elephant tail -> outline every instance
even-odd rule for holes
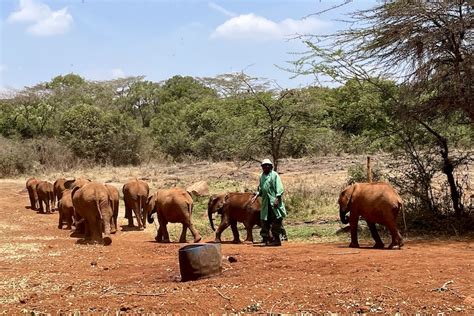
[[[102,212],[99,201],[96,197],[95,201],[97,209],[98,212],[100,217],[101,221],[103,220]]]
[[[404,206],[402,202],[398,202],[398,207],[402,214],[403,221],[404,223],[404,227],[405,237],[407,237],[407,227],[405,215],[405,210]]]

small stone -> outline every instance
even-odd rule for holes
[[[25,297],[21,297],[20,296],[19,301],[21,304],[26,304],[27,300],[27,298]]]
[[[97,266],[97,262],[95,261],[93,261],[90,263],[92,267],[93,267]]]

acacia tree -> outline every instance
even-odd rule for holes
[[[262,151],[251,149],[257,147],[263,147],[265,152],[271,155],[274,165],[274,169],[278,170],[279,161],[282,157],[282,148],[290,130],[294,129],[298,124],[302,124],[305,118],[309,116],[308,106],[303,100],[301,91],[293,90],[283,89],[274,82],[266,79],[256,78],[251,77],[242,72],[222,75],[213,78],[206,78],[202,80],[210,86],[222,96],[229,98],[239,98],[244,102],[253,102],[258,110],[254,113],[259,116],[256,121],[258,133],[251,138],[247,146],[247,150],[249,153]]]
[[[465,210],[460,197],[461,192],[453,173],[457,165],[466,159],[454,158],[449,139],[441,125],[435,124],[439,119],[448,118],[452,124],[469,126],[471,135],[474,116],[472,75],[474,71],[473,59],[474,23],[472,12],[472,2],[468,0],[432,1],[411,2],[399,1],[383,3],[371,9],[356,12],[351,15],[351,27],[334,34],[322,36],[300,36],[304,43],[310,48],[310,52],[295,62],[293,71],[297,74],[319,74],[343,82],[353,78],[370,83],[389,95],[392,101],[392,117],[396,123],[392,127],[394,131],[401,131],[414,124],[428,134],[437,148],[441,161],[440,171],[446,175],[453,208],[457,216],[461,216]],[[393,78],[401,85],[401,93],[395,95],[386,90],[373,79],[378,77]]]

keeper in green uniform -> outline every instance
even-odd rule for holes
[[[262,172],[260,178],[258,191],[253,198],[252,203],[259,195],[261,198],[261,211],[260,215],[261,221],[261,234],[263,241],[268,246],[281,246],[281,240],[280,235],[283,231],[283,238],[286,238],[286,233],[282,228],[282,223],[283,219],[287,214],[282,198],[284,190],[280,177],[277,172],[273,170],[273,165],[270,159],[266,159],[261,162]],[[270,229],[272,234],[273,238],[269,240],[269,233]]]

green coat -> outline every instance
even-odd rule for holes
[[[260,177],[259,187],[258,192],[262,199],[261,208],[261,212],[260,216],[261,220],[267,220],[268,216],[268,206],[269,202],[272,207],[274,202],[277,197],[281,197],[284,191],[282,183],[278,173],[272,170],[268,175],[262,173]],[[286,217],[287,213],[282,198],[280,203],[278,207],[274,209],[275,215],[277,219]]]

